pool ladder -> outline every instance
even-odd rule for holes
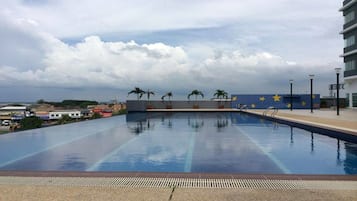
[[[276,108],[272,106],[268,107],[263,113],[263,116],[267,116],[269,112],[269,111],[273,111],[270,116],[273,117],[278,113],[278,108]]]
[[[240,111],[245,110],[249,109],[248,108],[248,106],[246,105],[240,105],[238,106],[240,110]]]

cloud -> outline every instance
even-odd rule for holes
[[[141,0],[134,0],[129,2],[108,1],[104,4],[99,1],[89,1],[81,0],[75,3],[82,6],[73,6],[73,1],[58,1],[46,0],[16,1],[4,0],[0,13],[0,43],[0,83],[4,90],[25,85],[37,93],[43,88],[43,95],[50,94],[55,97],[54,88],[61,89],[57,96],[61,99],[69,94],[72,98],[76,96],[74,91],[78,92],[78,97],[87,97],[93,92],[95,99],[118,90],[125,99],[127,91],[136,86],[162,93],[170,91],[185,97],[189,91],[196,88],[208,95],[218,88],[224,89],[231,93],[282,93],[288,91],[288,79],[295,79],[294,90],[301,93],[308,91],[307,74],[316,73],[316,92],[327,94],[327,87],[334,79],[333,67],[342,65],[342,60],[337,56],[342,50],[342,39],[338,34],[342,19],[337,10],[339,5],[335,2],[316,1],[307,3],[296,0],[275,0],[263,6],[260,1],[253,0],[233,1],[166,1],[156,0],[148,4]],[[63,38],[74,39],[72,43],[66,43]],[[68,94],[62,89],[69,89]]]
[[[239,50],[229,51],[218,51],[210,47],[200,46],[199,49],[204,50],[201,59],[193,59],[189,53],[191,51],[179,46],[172,46],[161,43],[145,44],[138,44],[134,41],[126,42],[104,42],[97,36],[86,37],[83,41],[73,45],[69,45],[46,35],[40,41],[46,41],[48,46],[40,65],[30,69],[18,68],[14,66],[0,66],[0,72],[2,76],[0,80],[1,85],[14,85],[18,84],[35,87],[93,88],[110,88],[127,91],[135,86],[157,90],[163,92],[172,90],[181,93],[197,88],[208,92],[213,91],[217,88],[221,88],[238,93],[261,92],[259,93],[281,91],[280,81],[284,82],[293,77],[301,77],[306,76],[304,72],[311,72],[308,67],[304,68],[291,61],[286,61],[281,57],[268,52],[257,52],[253,54],[242,54]],[[321,70],[315,73],[325,73]]]

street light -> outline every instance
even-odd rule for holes
[[[292,111],[293,106],[292,95],[292,90],[293,80],[291,80],[293,79],[289,80],[290,86],[290,110]]]
[[[341,69],[342,68],[335,68],[336,74],[337,85],[336,83],[337,94],[336,105],[337,115],[339,115],[339,76]]]
[[[309,75],[310,79],[310,108],[312,114],[313,112],[313,81],[314,75],[312,74]]]

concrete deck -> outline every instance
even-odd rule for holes
[[[335,110],[314,110],[312,114],[309,110],[292,110],[294,111],[286,110],[279,110],[275,115],[271,116],[273,111],[267,112],[266,116],[289,121],[303,124],[320,128],[338,131],[357,136],[357,110],[349,109],[344,109],[340,111],[340,115],[338,117]],[[264,110],[247,110],[246,112],[263,116]]]

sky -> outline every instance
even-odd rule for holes
[[[155,92],[153,99],[160,99],[163,94],[172,91],[174,99],[185,99],[192,90],[197,89],[204,93],[206,99],[212,98],[216,89],[222,89],[231,94],[275,94],[290,93],[289,79],[294,79],[293,93],[310,93],[310,85],[309,74],[314,74],[314,92],[323,96],[328,95],[328,85],[336,82],[335,67],[344,67],[341,56],[343,49],[343,37],[338,33],[342,30],[343,20],[342,13],[337,10],[342,6],[342,0],[316,0],[312,1],[290,0],[272,0],[268,1],[254,0],[129,0],[0,0],[0,102],[19,101],[31,102],[41,99],[56,101],[66,99],[85,99],[101,101],[135,99],[135,95],[127,96],[128,92],[137,87]]]

